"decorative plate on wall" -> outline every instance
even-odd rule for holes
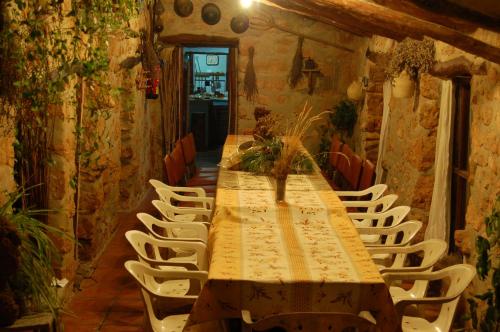
[[[249,25],[249,19],[247,15],[243,14],[240,14],[232,18],[230,25],[232,31],[239,34],[244,32],[248,29]]]
[[[193,4],[191,0],[175,0],[174,3],[174,10],[177,15],[181,17],[186,17],[190,16],[193,11]]]
[[[218,23],[219,22],[221,17],[221,13],[219,7],[213,3],[208,3],[202,8],[201,15],[204,22],[210,25],[214,25]]]

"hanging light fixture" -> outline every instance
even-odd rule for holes
[[[250,8],[253,2],[253,0],[240,0],[240,4],[243,8],[247,9]]]

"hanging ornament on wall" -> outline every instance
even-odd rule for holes
[[[294,56],[291,69],[288,77],[288,81],[291,88],[295,88],[301,79],[302,78],[303,56],[302,51],[302,47],[304,39],[304,37],[300,36],[298,38],[298,42],[296,52]]]
[[[219,7],[213,3],[207,3],[207,4],[203,6],[201,13],[202,19],[206,24],[213,25],[217,24],[220,20],[221,16],[221,13]]]
[[[258,94],[258,90],[257,86],[256,77],[253,61],[255,51],[253,47],[249,47],[248,52],[248,61],[245,72],[243,89],[247,100],[253,103]]]
[[[181,17],[187,17],[191,15],[193,11],[193,4],[191,0],[175,0],[174,3],[174,10],[177,15]]]
[[[230,25],[232,31],[239,34],[244,32],[248,29],[249,25],[249,19],[247,15],[243,14],[240,14],[232,18]]]

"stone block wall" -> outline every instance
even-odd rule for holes
[[[390,115],[388,125],[386,153],[382,165],[385,171],[385,178],[390,191],[399,195],[398,203],[412,206],[410,217],[427,223],[434,181],[434,165],[437,128],[439,117],[441,80],[428,74],[422,74],[420,80],[418,101],[414,97],[401,99],[393,97],[390,102]],[[498,99],[498,65],[487,62],[487,75],[476,75],[471,78],[471,141],[469,162],[470,172],[470,196],[467,208],[467,224],[479,230],[485,215],[490,210],[494,200],[500,189],[495,183],[500,183],[500,179],[497,168],[499,164],[497,143],[500,138],[500,127],[495,109],[500,106]],[[381,88],[384,80],[383,73],[385,65],[383,54],[387,56],[396,43],[381,37],[374,37],[370,43],[370,50],[383,55],[377,58],[378,62],[367,61],[364,70],[369,82],[365,95],[363,111],[361,112],[355,139],[356,148],[360,154],[371,160],[376,160],[383,109],[383,98]],[[471,61],[485,61],[477,57],[473,56],[441,42],[435,42],[436,50],[436,61],[447,61],[463,55]],[[488,41],[495,43],[492,35],[488,33]]]
[[[125,58],[135,56],[140,46],[140,39],[128,37],[124,34],[117,34],[109,42],[110,68],[107,79],[112,88],[123,90],[109,99],[110,109],[108,117],[100,117],[97,122],[89,120],[87,124],[88,130],[96,130],[99,137],[99,148],[93,155],[89,164],[81,170],[80,217],[78,235],[80,243],[80,258],[87,261],[96,258],[112,235],[119,221],[116,217],[117,211],[126,211],[136,208],[141,202],[149,189],[148,178],[162,178],[159,115],[159,101],[147,101],[143,90],[137,89],[135,80],[141,70],[141,63],[130,70],[120,68],[120,64]],[[131,22],[131,29],[138,31],[143,23],[140,16]]]
[[[0,118],[0,205],[4,203],[7,198],[7,194],[15,190],[16,186],[14,179],[14,150],[13,146],[14,140],[14,134],[13,130],[7,120],[7,119]]]
[[[367,40],[324,24],[307,19],[297,15],[255,3],[249,10],[242,10],[237,2],[226,0],[216,2],[221,11],[221,22],[211,26],[201,20],[201,8],[210,1],[195,1],[193,12],[188,18],[178,17],[173,10],[173,0],[163,0],[163,5],[166,9],[161,18],[165,26],[162,35],[192,34],[238,38],[239,44],[237,64],[238,70],[237,79],[238,83],[237,132],[243,133],[253,129],[255,125],[253,114],[255,107],[265,107],[281,117],[284,121],[291,120],[295,112],[301,109],[307,100],[312,104],[315,113],[331,109],[345,96],[348,85],[361,74],[359,63],[365,60],[363,56],[367,45]],[[346,52],[325,44],[305,39],[302,48],[304,58],[310,57],[316,62],[321,73],[317,78],[314,94],[308,95],[308,78],[304,77],[295,89],[291,89],[287,82],[298,40],[296,35],[276,29],[260,29],[254,25],[272,17],[276,24],[299,33],[355,49],[355,53]],[[256,75],[259,94],[254,103],[247,101],[243,91],[243,82],[248,59],[248,47],[254,47],[255,52],[253,61]],[[236,34],[230,28],[230,19],[244,11],[250,19],[250,28],[242,34]],[[311,130],[308,147],[314,151],[317,147],[318,133]]]
[[[435,90],[439,92],[440,80],[424,74],[420,82],[420,95],[409,98],[392,98],[390,102],[390,118],[388,124],[388,137],[384,159],[381,164],[386,171],[386,181],[391,191],[399,195],[398,204],[412,206],[409,218],[427,222],[432,195],[434,180],[434,165],[439,107],[439,93],[430,94],[429,91]],[[418,101],[418,106],[413,104]]]

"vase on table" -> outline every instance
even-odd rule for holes
[[[286,185],[287,175],[289,174],[286,174],[283,176],[276,177],[276,202],[281,202],[285,201]]]

